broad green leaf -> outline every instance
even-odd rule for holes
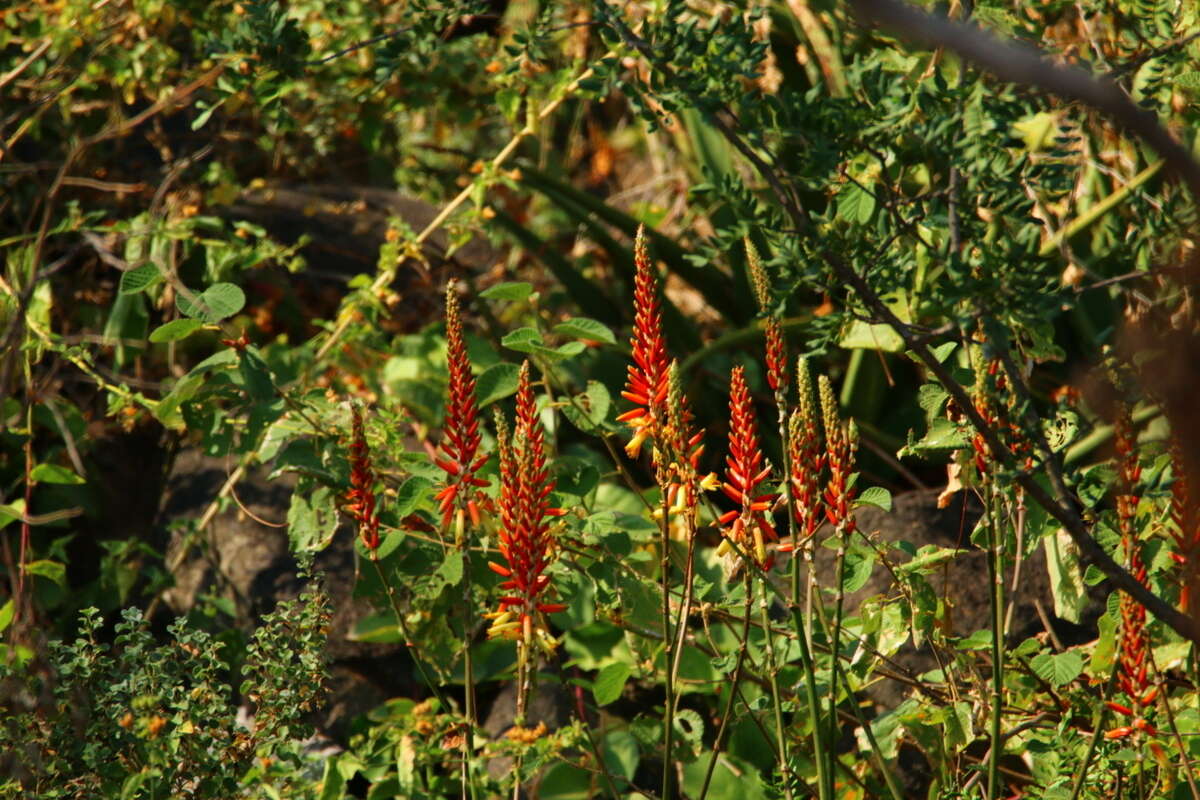
[[[556,761],[547,768],[539,783],[537,794],[539,800],[590,800],[595,796],[592,773],[563,761]]]
[[[491,300],[521,301],[527,299],[533,292],[533,286],[526,282],[506,282],[498,284],[480,292],[480,297]]]
[[[837,196],[837,217],[845,221],[865,224],[870,221],[875,209],[876,201],[872,193],[857,183],[853,182],[846,184]]]
[[[588,381],[586,391],[575,396],[573,400],[562,404],[563,415],[573,424],[584,432],[591,433],[603,427],[611,408],[611,395],[606,386],[596,381]]]
[[[119,294],[132,294],[144,291],[159,283],[163,280],[162,274],[157,267],[152,264],[145,264],[123,273],[120,280],[119,289]]]
[[[535,348],[543,345],[543,341],[539,332],[531,327],[523,327],[512,331],[503,337],[501,344],[505,347],[519,352],[532,353]]]
[[[176,305],[180,312],[186,316],[211,323],[215,323],[232,316],[242,310],[245,304],[245,296],[240,287],[230,283],[218,283],[201,292],[194,303],[181,293],[176,295]]]
[[[616,344],[616,337],[609,328],[602,323],[586,317],[572,317],[556,325],[553,329],[555,333],[566,336],[570,336],[585,340],[597,341],[609,344]]]
[[[1059,530],[1043,538],[1043,548],[1045,552],[1050,586],[1054,602],[1055,615],[1070,622],[1078,623],[1084,610],[1088,603],[1088,594],[1085,586],[1076,546],[1065,530]]]
[[[970,703],[959,701],[943,710],[947,744],[953,751],[965,746],[974,740],[973,717]]]
[[[24,498],[18,498],[13,503],[0,505],[0,530],[12,522],[23,519],[24,515],[25,503]]]
[[[183,340],[205,325],[201,320],[194,319],[177,319],[161,325],[149,334],[149,341],[153,343],[162,343]]]
[[[0,609],[0,633],[3,633],[11,623],[14,615],[14,604],[11,597]]]
[[[35,466],[29,475],[33,482],[66,485],[79,485],[85,483],[84,479],[69,468],[60,465],[44,463]]]
[[[989,629],[980,629],[956,642],[954,647],[964,650],[978,650],[990,648],[993,640],[992,631]]]
[[[1033,658],[1030,662],[1030,666],[1036,674],[1052,686],[1056,688],[1075,680],[1081,673],[1083,668],[1083,657],[1076,651],[1067,651],[1058,654],[1044,653]]]
[[[887,489],[880,487],[869,487],[860,494],[855,503],[856,506],[868,505],[877,507],[885,511],[891,511],[892,507],[892,498],[890,493]]]
[[[437,575],[443,579],[448,586],[456,586],[462,579],[464,568],[464,563],[461,550],[455,549],[451,549],[447,554],[443,562],[437,571]]]
[[[351,641],[390,644],[405,641],[392,611],[370,615],[359,620],[348,634],[346,638]]]
[[[518,384],[520,368],[514,364],[503,362],[494,365],[485,370],[476,380],[476,391],[478,403],[481,408],[512,395],[516,392]]]
[[[640,757],[638,743],[634,736],[625,730],[616,730],[608,733],[604,738],[603,755],[606,766],[611,774],[630,780],[634,777]]]
[[[593,684],[593,694],[598,706],[604,706],[613,702],[621,696],[626,682],[632,673],[632,667],[627,663],[619,661],[612,663],[600,670]]]
[[[427,497],[433,484],[430,480],[420,476],[412,476],[405,481],[397,491],[394,507],[395,512],[401,521],[414,512]]]
[[[288,516],[288,535],[292,553],[317,552],[325,549],[332,541],[338,525],[338,517],[333,489],[317,485],[310,479],[302,477],[292,495]]]
[[[65,587],[65,565],[59,562],[45,559],[33,561],[28,563],[24,566],[25,573],[41,576],[53,581],[61,587]]]

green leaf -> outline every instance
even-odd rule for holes
[[[65,587],[65,565],[59,562],[48,560],[38,560],[27,563],[24,567],[25,572],[29,574],[41,576],[53,581],[61,587]]]
[[[1042,541],[1047,563],[1047,568],[1056,616],[1073,623],[1079,623],[1083,612],[1088,603],[1088,596],[1076,546],[1066,531],[1060,529],[1044,537]]]
[[[66,485],[77,485],[84,484],[85,480],[70,469],[60,465],[44,463],[35,466],[30,474],[30,478],[33,482]]]
[[[14,616],[15,607],[11,597],[0,609],[0,633],[3,633],[11,623]]]
[[[598,706],[604,706],[613,702],[621,696],[626,682],[632,673],[632,667],[627,663],[619,661],[608,665],[599,671],[593,685],[593,694]]]
[[[1077,651],[1067,651],[1058,654],[1044,653],[1039,655],[1030,660],[1030,665],[1036,674],[1052,686],[1056,688],[1075,680],[1081,673],[1083,668],[1083,658]]]
[[[251,398],[257,402],[270,401],[275,397],[276,392],[268,365],[256,353],[249,349],[244,349],[239,352],[239,371],[247,391]]]
[[[349,641],[389,644],[400,642],[404,640],[393,612],[389,612],[370,615],[358,621],[346,637]]]
[[[232,283],[218,283],[211,286],[198,296],[195,304],[181,293],[176,296],[176,303],[180,312],[186,316],[211,323],[215,323],[232,316],[242,310],[245,304],[245,295],[241,288]]]
[[[610,329],[602,323],[586,317],[572,317],[556,325],[553,329],[555,333],[566,336],[570,336],[585,340],[597,341],[609,344],[616,344],[616,338]]]
[[[12,522],[23,519],[24,515],[25,504],[24,499],[17,499],[13,503],[0,505],[0,530]]]
[[[448,586],[457,586],[462,579],[464,568],[464,562],[461,550],[455,549],[451,549],[447,554],[442,564],[438,569],[436,574],[444,580]]]
[[[481,408],[512,395],[516,392],[519,380],[520,368],[514,364],[503,362],[491,366],[478,376],[476,380],[476,392],[478,400],[478,404]]]
[[[531,327],[523,327],[512,331],[503,337],[501,342],[503,346],[518,352],[531,353],[538,347],[543,346],[543,340],[539,332]]]
[[[339,753],[326,761],[322,781],[322,790],[318,800],[340,800],[344,795],[346,780],[339,768]]]
[[[521,301],[527,299],[533,292],[533,286],[526,282],[504,282],[491,287],[481,292],[479,296],[486,299],[494,300]]]
[[[990,648],[993,640],[991,629],[980,629],[956,642],[954,647],[964,650],[978,650]]]
[[[177,319],[161,325],[149,334],[149,341],[153,343],[162,343],[178,341],[186,338],[204,325],[203,321],[192,319]]]
[[[332,541],[338,525],[335,496],[330,488],[316,485],[310,478],[301,478],[292,496],[288,516],[288,535],[292,553],[317,552],[325,549]]]
[[[157,267],[152,264],[145,264],[134,269],[124,272],[121,277],[118,292],[123,295],[136,293],[144,291],[159,283],[163,280],[162,274]]]
[[[870,221],[875,209],[876,203],[875,196],[857,183],[849,183],[837,194],[837,217],[850,222],[865,223]]]
[[[869,487],[858,497],[855,503],[855,507],[866,505],[874,506],[879,508],[886,512],[890,512],[892,508],[892,498],[890,493],[887,489],[880,487]]]
[[[396,515],[401,521],[413,513],[427,496],[433,484],[429,479],[419,476],[412,476],[404,482],[397,491],[394,508]]]
[[[573,401],[564,404],[562,408],[564,416],[579,429],[587,433],[592,433],[602,428],[611,409],[611,394],[604,384],[594,381],[588,381],[586,391],[576,396]]]

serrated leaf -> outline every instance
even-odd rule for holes
[[[543,346],[543,340],[539,332],[531,327],[522,327],[508,333],[501,341],[503,346],[518,352],[530,353],[534,352],[535,348]]]
[[[196,319],[177,319],[161,325],[149,334],[149,341],[153,343],[162,343],[178,341],[186,338],[204,325],[203,321]]]
[[[610,664],[599,671],[593,685],[593,695],[598,706],[604,706],[613,702],[621,696],[626,682],[632,673],[632,669],[630,665],[624,662],[619,661]]]
[[[533,286],[526,282],[504,282],[488,288],[480,293],[480,297],[491,300],[521,301],[529,297],[533,292]]]
[[[892,498],[890,492],[886,489],[882,487],[869,487],[860,494],[855,503],[856,506],[868,505],[877,507],[889,513],[892,508]]]
[[[514,364],[503,362],[491,366],[478,376],[476,380],[476,392],[478,400],[478,404],[481,408],[515,393],[518,385],[520,368]]]
[[[147,290],[163,280],[162,274],[157,267],[152,264],[145,264],[134,269],[124,272],[121,277],[118,290],[121,295],[133,294]]]
[[[85,480],[70,469],[60,465],[44,463],[35,466],[30,474],[30,478],[33,482],[65,485],[79,485],[85,483]]]
[[[608,344],[616,344],[616,338],[612,331],[602,323],[586,317],[571,317],[552,328],[554,332],[561,335],[574,337],[586,340],[602,342]]]
[[[1038,676],[1055,688],[1059,687],[1074,680],[1081,674],[1083,667],[1083,658],[1077,651],[1067,651],[1058,654],[1044,653],[1033,658],[1030,662],[1030,666]]]
[[[875,210],[876,202],[874,195],[856,183],[849,183],[837,194],[837,217],[850,222],[865,223],[869,221]]]

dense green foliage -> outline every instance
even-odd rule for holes
[[[32,0],[0,10],[0,623],[0,794],[54,797],[439,796],[636,797],[1044,797],[1194,797],[1200,752],[1196,639],[1176,609],[1200,594],[1200,430],[1196,422],[1195,199],[1159,152],[1125,133],[1113,114],[996,78],[944,46],[924,48],[858,19],[851,4],[828,2],[260,2]],[[178,620],[163,600],[189,557],[220,567],[213,516],[245,506],[235,487],[255,470],[289,488],[286,540],[303,573],[369,521],[363,496],[378,504],[379,548],[354,537],[354,598],[374,610],[353,622],[351,640],[400,649],[395,665],[415,689],[358,718],[332,757],[304,750],[324,668],[328,602],[316,590],[255,621],[240,607],[259,599],[202,592]],[[835,518],[817,534],[815,586],[742,548],[719,491],[669,514],[671,486],[725,469],[729,441],[755,412],[780,538],[794,530],[787,413],[817,396],[769,386],[763,347],[772,327],[838,394],[817,428],[830,451],[846,418],[859,460],[839,490],[829,460],[816,462],[819,492],[885,512],[902,490],[938,486],[972,524],[956,546],[889,538]],[[925,7],[1111,81],[1190,150],[1200,134],[1200,12],[1186,3],[957,1]],[[504,441],[492,414],[511,415],[523,359],[532,363],[537,407],[516,447],[544,425],[556,516],[543,649],[505,634]],[[642,224],[661,295],[663,339],[692,412],[670,422],[706,430],[695,476],[661,429],[641,454],[625,454],[629,331],[647,299],[633,240]],[[441,297],[448,278],[459,280],[482,439],[482,521],[442,516],[445,446],[456,390]],[[178,451],[225,459],[228,478],[193,517],[165,520],[164,476]],[[991,622],[963,631],[937,578],[978,547]],[[1050,602],[1033,636],[1017,636],[1005,615],[1023,599],[1020,569],[1036,557],[1048,562]],[[108,449],[127,441],[150,441],[135,496],[113,496]],[[485,735],[476,696],[492,699],[517,681],[516,726]],[[550,687],[561,715],[547,728],[521,716],[530,686]],[[1162,605],[1145,619],[1112,580],[1137,583]],[[729,411],[730,374],[743,366],[754,408]],[[908,688],[893,706],[864,700],[875,683],[896,678]],[[367,409],[364,437],[354,452],[350,401]],[[761,254],[767,290],[756,297],[748,247]],[[920,648],[937,666],[908,672],[898,663]]]

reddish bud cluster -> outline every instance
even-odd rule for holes
[[[478,488],[489,485],[487,481],[476,477],[477,471],[486,463],[488,455],[477,456],[481,438],[479,428],[475,383],[466,349],[455,287],[452,281],[447,287],[446,298],[447,357],[449,377],[447,404],[441,447],[445,458],[435,458],[435,462],[447,475],[447,485],[436,495],[443,518],[443,527],[448,526],[456,508],[464,509],[470,514],[473,524],[479,525]]]
[[[777,540],[778,536],[768,517],[777,495],[769,493],[758,494],[759,488],[770,472],[770,466],[763,464],[764,459],[758,437],[756,418],[742,367],[737,365],[731,373],[729,406],[730,412],[729,454],[726,459],[726,474],[721,489],[740,507],[722,515],[718,521],[723,525],[728,525],[726,536],[754,558],[760,567],[768,569],[774,560],[767,552],[766,544]]]
[[[364,546],[370,551],[375,551],[380,544],[379,524],[374,491],[374,477],[368,445],[366,440],[361,412],[357,405],[352,405],[352,436],[349,459],[351,468],[350,480],[351,488],[347,496],[346,510],[357,523]]]
[[[792,550],[798,545],[809,541],[821,523],[823,515],[823,502],[820,481],[824,468],[826,455],[821,446],[819,424],[812,393],[811,377],[806,358],[798,361],[799,404],[789,419],[788,437],[792,504],[796,526],[794,541],[783,549]]]
[[[644,227],[640,227],[635,242],[635,315],[634,334],[631,341],[633,364],[629,365],[626,386],[621,395],[635,404],[635,408],[618,416],[618,421],[628,423],[633,430],[633,436],[625,448],[630,457],[636,457],[646,439],[660,436],[662,427],[666,422],[666,402],[669,389],[668,372],[669,363],[662,328],[661,308],[659,303],[657,281],[646,247]]]
[[[1131,725],[1108,732],[1107,737],[1114,740],[1141,731],[1152,736],[1156,730],[1145,718],[1145,708],[1150,706],[1157,694],[1157,687],[1150,685],[1148,656],[1150,645],[1145,608],[1126,593],[1120,597],[1121,624],[1118,687],[1130,700],[1129,705],[1110,702],[1108,707],[1132,719]],[[1118,459],[1118,493],[1116,499],[1118,521],[1128,569],[1138,583],[1146,584],[1147,571],[1141,557],[1135,522],[1139,498],[1135,493],[1141,472],[1136,445],[1136,435],[1128,407],[1124,407],[1118,417],[1115,426],[1115,447]]]
[[[826,517],[831,525],[841,528],[846,537],[856,531],[856,521],[850,510],[857,492],[850,484],[850,478],[853,473],[857,440],[852,428],[848,428],[841,422],[832,387],[826,376],[822,375],[819,380],[819,391],[826,441],[826,461],[829,471],[824,497]]]
[[[787,359],[781,324],[777,317],[769,316],[765,322],[767,378],[768,384],[773,392],[780,392],[788,386]]]
[[[1200,592],[1200,510],[1196,505],[1200,499],[1193,494],[1193,484],[1179,438],[1173,435],[1171,441],[1171,453],[1174,478],[1172,485],[1171,517],[1173,524],[1171,534],[1175,543],[1175,551],[1172,555],[1173,560],[1180,565],[1182,586],[1180,597],[1180,608],[1185,613],[1195,613],[1198,609],[1193,608],[1194,593]]]
[[[538,600],[549,586],[549,577],[544,573],[550,562],[554,547],[549,518],[565,514],[563,510],[549,506],[549,496],[554,487],[546,460],[543,428],[539,419],[529,373],[529,363],[525,362],[520,371],[517,395],[517,413],[514,433],[511,443],[502,435],[499,449],[501,478],[499,513],[501,524],[499,550],[506,564],[489,563],[490,569],[507,579],[499,585],[509,593],[500,598],[500,609],[494,615],[490,635],[522,640],[527,644],[533,643],[538,612],[552,613],[564,610],[565,606]]]

